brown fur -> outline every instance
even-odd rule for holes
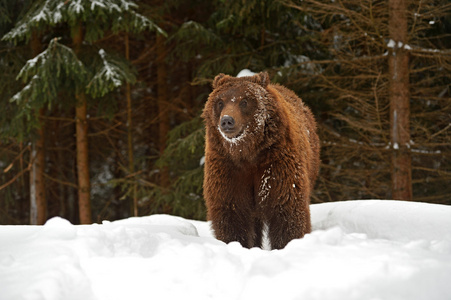
[[[294,93],[283,86],[270,84],[267,72],[253,76],[237,78],[222,74],[218,75],[213,82],[213,90],[209,97],[202,115],[206,124],[206,134],[204,195],[208,212],[208,219],[212,221],[212,226],[217,238],[225,242],[238,241],[245,247],[262,247],[262,230],[265,222],[268,226],[268,235],[272,249],[282,249],[291,239],[300,238],[311,231],[309,200],[319,169],[319,141],[316,132],[316,124],[312,113]],[[221,119],[225,116],[231,116],[235,122],[233,132],[221,133]]]

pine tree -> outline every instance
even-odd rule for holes
[[[19,150],[16,154],[12,151],[0,151],[7,156],[0,158],[4,162],[12,161],[3,172],[0,188],[1,193],[0,198],[7,206],[8,201],[20,202],[27,192],[21,192],[26,182],[24,175],[29,171],[30,175],[29,186],[30,200],[32,209],[29,218],[31,224],[43,224],[46,219],[46,197],[43,172],[44,164],[44,145],[43,141],[44,131],[41,123],[34,137],[37,142],[30,147],[24,147],[25,143],[22,123],[11,117],[21,112],[17,107],[10,105],[9,101],[12,95],[17,92],[20,86],[15,83],[15,77],[23,63],[23,59],[40,53],[40,45],[38,35],[34,34],[29,44],[19,47],[0,41],[0,64],[3,71],[1,75],[0,101],[3,112],[0,118],[0,140],[1,148]],[[23,1],[20,6],[10,1],[0,1],[0,37],[8,32],[16,19],[30,5],[29,1]],[[23,213],[18,214],[5,210],[5,214],[13,220],[15,216],[20,218]],[[30,151],[29,163],[25,162],[28,158],[28,149]],[[43,110],[39,110],[38,116],[43,115]],[[8,179],[10,173],[13,177]],[[10,157],[9,153],[16,156]],[[39,118],[39,124],[43,121]]]
[[[320,197],[327,201],[363,198],[429,199],[439,203],[449,203],[444,182],[450,178],[446,170],[450,165],[448,153],[450,148],[446,145],[448,123],[442,121],[449,112],[450,99],[447,95],[451,54],[445,42],[447,36],[436,29],[446,26],[451,7],[446,1],[394,1],[384,2],[367,0],[358,3],[351,1],[326,2],[307,0],[300,3],[286,0],[286,5],[303,11],[312,17],[312,32],[316,37],[315,45],[321,45],[324,58],[311,61],[317,71],[299,83],[308,84],[315,93],[321,92],[322,101],[328,105],[320,123],[323,162],[319,189]],[[440,193],[430,186],[441,185]]]
[[[185,59],[202,58],[196,74],[196,83],[206,83],[211,82],[212,78],[220,72],[235,75],[241,70],[247,68],[255,71],[274,70],[286,64],[290,64],[306,51],[303,44],[308,37],[300,35],[299,23],[303,24],[303,13],[285,6],[281,2],[268,0],[262,1],[247,1],[233,0],[226,3],[222,1],[212,1],[213,11],[210,18],[202,23],[190,20],[184,23],[172,38],[176,40],[182,47],[175,49],[175,54]]]
[[[67,105],[76,108],[78,187],[80,214],[80,223],[91,223],[91,218],[89,166],[88,153],[88,130],[87,107],[89,98],[101,97],[107,93],[118,88],[125,82],[132,83],[136,77],[123,59],[114,59],[102,49],[96,51],[94,46],[89,45],[85,46],[83,42],[92,43],[111,31],[116,34],[122,32],[139,32],[145,30],[156,30],[163,33],[152,21],[136,12],[137,5],[133,1],[119,0],[87,1],[83,0],[62,2],[54,0],[42,0],[34,2],[32,6],[11,31],[4,36],[2,40],[8,40],[17,43],[22,40],[29,40],[33,32],[43,32],[58,26],[66,26],[71,30],[72,48],[66,46],[56,37],[51,39],[46,50],[27,62],[18,75],[27,85],[11,99],[23,108],[17,118],[35,119],[36,125],[36,112],[43,107],[55,105]],[[72,95],[72,100],[67,103],[62,103],[59,98],[59,94],[63,91]],[[82,57],[90,59],[92,64],[82,63]],[[93,52],[98,53],[93,59],[89,57]]]

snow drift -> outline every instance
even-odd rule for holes
[[[106,299],[356,299],[451,299],[451,206],[393,201],[364,200],[311,205],[313,232],[302,239],[291,241],[284,250],[245,249],[235,242],[227,245],[213,238],[208,223],[164,215],[135,218],[100,224],[74,226],[64,219],[54,217],[43,226],[0,226],[0,300],[31,299]]]

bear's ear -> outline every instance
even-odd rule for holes
[[[266,88],[270,82],[269,75],[267,72],[260,72],[259,74],[255,75],[254,76],[256,80],[256,84],[257,83],[263,87]]]
[[[268,72],[261,72],[251,77],[249,77],[249,81],[254,82],[260,85],[265,88],[267,87],[270,82]]]
[[[222,73],[221,73],[217,75],[213,81],[212,85],[213,89],[215,89],[222,85],[230,76]]]

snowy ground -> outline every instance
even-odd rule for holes
[[[313,299],[428,299],[451,300],[451,206],[391,201],[371,201],[367,200],[311,205],[314,231],[302,239],[293,241],[283,250],[269,251],[258,249],[244,249],[237,243],[225,244],[213,238],[206,223],[164,215],[158,215],[90,225],[76,226],[61,218],[50,219],[44,226],[0,226],[0,300],[31,299],[85,300],[94,299]]]

